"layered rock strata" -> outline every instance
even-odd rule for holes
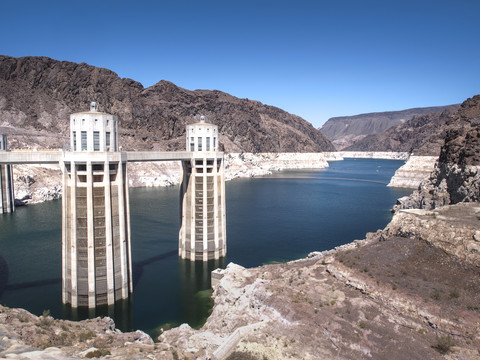
[[[434,169],[438,157],[432,156],[417,156],[411,155],[403,166],[397,169],[388,186],[392,187],[409,188],[417,189],[421,182],[429,178],[430,174]]]
[[[401,210],[396,214],[385,230],[386,236],[400,236],[423,240],[435,247],[457,257],[463,261],[470,263],[480,268],[480,205],[477,201],[473,203],[461,203],[454,205],[441,207],[434,210],[415,209]]]

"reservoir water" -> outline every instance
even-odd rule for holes
[[[56,318],[81,319],[98,315],[108,315],[114,318],[117,326],[123,330],[140,329],[154,335],[160,326],[166,328],[186,322],[195,327],[202,326],[211,307],[210,292],[210,271],[232,262],[248,267],[256,266],[273,261],[287,261],[302,257],[313,251],[320,251],[363,238],[367,232],[383,228],[391,218],[390,210],[397,198],[409,194],[411,190],[389,188],[385,186],[403,161],[360,159],[348,159],[331,163],[329,168],[318,170],[284,171],[260,178],[238,179],[226,183],[227,217],[227,258],[206,263],[183,261],[177,257],[179,214],[179,188],[131,188],[130,194],[134,291],[132,299],[116,306],[89,313],[83,309],[75,312],[61,303],[61,200],[18,208],[14,214],[0,215],[0,303],[7,306],[24,308],[40,316],[45,308]]]

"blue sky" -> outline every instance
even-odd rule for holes
[[[23,0],[1,2],[0,54],[12,56],[47,56],[55,59],[82,62],[111,69],[120,76],[131,78],[148,87],[163,79],[187,89],[217,89],[242,98],[254,99],[299,115],[317,127],[331,117],[378,111],[399,110],[414,107],[444,105],[458,103],[480,92],[480,0],[388,0],[272,1],[268,0],[138,1],[52,1]]]

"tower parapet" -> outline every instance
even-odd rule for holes
[[[90,111],[81,112],[70,115],[70,127],[71,149],[75,152],[81,151],[94,152],[104,152],[108,151],[113,152],[118,151],[118,120],[117,116],[98,111],[98,106],[96,102],[90,103]]]
[[[63,211],[62,242],[63,302],[70,304],[73,308],[84,306],[91,308],[102,305],[112,305],[118,300],[127,298],[133,289],[131,267],[130,225],[129,214],[127,170],[127,158],[118,151],[118,131],[117,116],[98,112],[96,103],[91,103],[90,111],[77,113],[70,116],[71,147],[73,151],[65,153],[62,165],[63,177]]]
[[[14,183],[13,178],[13,169],[12,165],[6,164],[4,165],[0,165],[0,214],[14,212],[15,210]],[[4,152],[8,151],[7,144],[7,136],[0,133],[0,151]]]
[[[223,153],[218,153],[218,126],[206,122],[202,115],[200,122],[187,126],[186,133],[186,145],[187,151],[191,151],[191,161],[182,161],[183,171],[183,179],[181,187],[181,224],[179,236],[179,256],[184,259],[205,261],[222,258],[226,255],[226,228],[225,187]]]
[[[199,152],[203,151],[210,152],[216,152],[218,147],[218,126],[211,124],[205,122],[205,116],[200,116],[200,122],[194,123],[196,124],[187,125],[186,130],[186,151]]]

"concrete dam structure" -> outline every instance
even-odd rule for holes
[[[12,167],[10,164],[0,164],[0,214],[14,212],[15,208],[14,191],[14,187]],[[0,135],[0,155],[7,151],[7,135]]]
[[[97,103],[91,103],[90,111],[75,113],[70,116],[70,144],[72,151],[67,152],[61,151],[0,151],[0,169],[10,167],[11,178],[11,164],[38,164],[59,163],[63,174],[62,213],[62,301],[73,308],[112,305],[118,300],[127,299],[133,291],[129,200],[127,163],[151,161],[181,161],[184,169],[183,181],[180,192],[180,205],[179,256],[184,259],[203,261],[223,258],[226,254],[225,187],[223,153],[218,152],[218,126],[206,123],[203,116],[199,123],[187,126],[186,152],[120,152],[118,144],[118,120],[116,116],[98,111]],[[13,198],[13,180],[8,188],[2,184],[2,189],[11,190],[11,202]]]
[[[133,291],[131,261],[131,247],[129,218],[127,168],[126,161],[118,151],[118,121],[116,116],[98,112],[96,103],[92,103],[89,111],[70,115],[70,135],[72,152],[66,153],[61,163],[63,175],[62,214],[62,290],[63,303],[69,303],[73,307],[82,306],[95,307],[99,305],[112,304],[117,300],[126,298]]]
[[[188,125],[186,131],[187,141],[186,145],[193,155],[189,161],[182,161],[183,173],[183,179],[181,187],[181,224],[179,238],[179,256],[184,259],[206,261],[226,256],[226,247],[225,238],[226,230],[225,197],[225,183],[223,158],[212,157],[207,154],[217,151],[218,141],[218,127],[211,124],[205,123],[205,119],[202,115],[199,123]]]

